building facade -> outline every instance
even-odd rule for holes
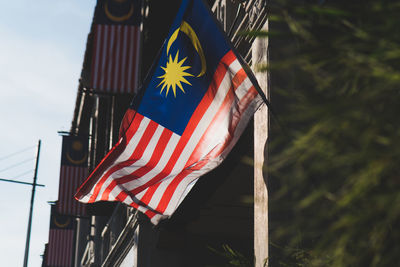
[[[157,226],[152,225],[148,218],[131,207],[121,203],[103,202],[85,205],[86,209],[84,214],[71,217],[75,221],[73,251],[71,266],[137,266],[141,267],[174,266],[205,266],[223,264],[226,259],[218,253],[227,245],[252,260],[254,254],[253,247],[254,236],[253,181],[253,126],[250,125],[225,161],[217,168],[201,178],[170,219],[163,221]],[[69,136],[85,136],[89,139],[87,165],[89,171],[93,170],[111,148],[118,140],[119,128],[125,112],[156,58],[180,4],[178,0],[164,1],[139,0],[114,2],[129,2],[120,11],[111,9],[109,2],[99,0],[96,9],[102,8],[105,18],[96,10],[86,46],[81,78],[78,87],[75,108]],[[137,44],[137,54],[134,58],[137,75],[131,89],[115,91],[109,90],[111,84],[120,84],[110,76],[109,81],[97,81],[94,72],[101,76],[105,74],[97,70],[98,65],[105,64],[99,58],[99,41],[103,33],[98,24],[105,23],[111,28],[136,27],[137,32],[134,39]],[[254,37],[239,34],[243,31],[261,28],[266,21],[267,10],[265,1],[246,1],[221,0],[208,2],[216,17],[238,51],[247,62],[251,65],[251,47]],[[135,15],[139,17],[125,25],[119,23],[119,18],[129,14],[133,5],[136,10]],[[114,40],[124,40],[116,32],[113,36]],[[45,255],[43,265],[47,266]],[[124,74],[115,76],[120,79]],[[120,46],[123,51],[123,42]]]

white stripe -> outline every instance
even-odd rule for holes
[[[238,101],[242,100],[242,99],[249,90],[253,85],[249,78],[247,77],[241,84],[237,89],[235,92],[236,97],[240,100]]]
[[[115,163],[111,164],[101,176],[102,177],[117,164],[122,163],[128,160],[132,155],[132,154],[136,148],[142,138],[144,133],[150,122],[149,118],[144,117],[140,123],[140,124],[136,132],[132,137],[127,145],[125,149],[121,154],[114,162]],[[121,176],[115,176],[116,171],[115,173],[114,171],[107,179],[102,186],[99,194],[97,195],[96,200],[100,200],[101,196],[105,189],[111,183],[114,178],[118,178],[128,174],[128,173],[123,171],[126,167],[121,169],[121,171],[117,171],[120,175]],[[92,189],[94,193],[94,186]],[[92,192],[91,190],[91,194],[93,194]]]
[[[147,164],[151,157],[154,152],[158,139],[159,140],[162,133],[164,129],[165,128],[159,125],[158,125],[145,150],[141,158],[131,165],[123,168],[113,173],[103,185],[98,198],[103,194],[105,190],[110,184],[112,180],[131,174],[138,169]],[[108,199],[111,200],[115,200],[116,195],[112,195],[110,194]]]
[[[134,150],[139,142],[142,136],[150,121],[148,118],[144,117],[141,121],[137,131],[136,132],[132,137],[122,153],[121,154],[99,177],[101,178],[115,165],[125,161],[129,159]],[[91,196],[93,195],[96,183],[91,189],[89,193],[81,197],[80,201],[86,203],[89,201]],[[107,184],[111,181],[106,180]],[[96,200],[100,197],[98,196],[97,195]]]
[[[140,186],[148,182],[161,172],[164,169],[168,162],[175,148],[179,141],[180,137],[180,136],[173,133],[169,140],[163,153],[159,161],[154,168],[144,175],[139,179],[123,184],[123,185],[127,191],[131,191]],[[114,196],[118,195],[121,191],[121,189],[116,187],[112,192]]]
[[[165,215],[171,216],[179,205],[190,191],[194,185],[198,180],[199,176],[200,176],[207,172],[205,172],[197,171],[192,173],[183,179],[179,184],[173,194],[164,212]]]
[[[115,164],[117,164],[125,161],[129,159],[136,148],[150,122],[150,121],[147,117],[143,117],[137,130],[130,140],[129,140],[127,145],[126,147],[119,157],[116,159]],[[130,125],[133,126],[133,124]]]
[[[158,214],[156,214],[152,219],[151,217],[151,222],[155,225],[156,225],[162,220],[169,218],[169,216]]]
[[[165,192],[165,191],[170,184],[173,180],[172,178],[164,180],[163,180],[154,193],[148,205],[151,208],[155,210],[157,207]]]

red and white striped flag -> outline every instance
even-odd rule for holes
[[[52,206],[50,219],[50,223],[49,238],[46,257],[46,266],[57,267],[68,267],[73,266],[74,238],[75,233],[74,226],[74,219],[69,216],[60,215],[55,211],[55,207]]]
[[[118,1],[109,1],[99,0],[97,4],[94,18],[93,33],[93,39],[90,82],[89,86],[96,91],[111,93],[134,93],[137,89],[139,78],[139,52],[141,40],[141,32],[140,28],[141,14],[141,1],[136,0]]]
[[[98,201],[119,201],[136,208],[145,213],[155,225],[162,219],[170,217],[200,177],[219,165],[233,148],[254,113],[263,102],[256,88],[253,76],[245,71],[239,59],[216,25],[208,10],[201,1],[184,1],[172,28],[157,66],[142,96],[134,102],[126,114],[122,125],[121,138],[80,188],[75,197],[86,204]]]
[[[60,173],[59,191],[57,205],[57,211],[61,214],[67,215],[84,216],[86,215],[86,206],[73,198],[76,191],[88,175],[88,142],[87,138],[76,136],[63,136],[62,147],[62,151]]]

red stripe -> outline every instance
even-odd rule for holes
[[[129,127],[124,134],[123,136],[124,140],[125,138],[129,143],[133,136],[136,132],[139,127],[142,120],[143,120],[144,116],[140,114],[133,110],[129,110],[134,112],[132,114],[131,112],[131,117],[133,117],[129,126]]]
[[[124,115],[124,117],[123,117],[119,131],[119,138],[121,138],[127,131],[128,128],[129,130],[130,125],[132,122],[135,116],[136,112],[135,110],[129,108]]]
[[[137,146],[131,155],[129,159],[125,161],[113,166],[102,178],[102,182],[97,184],[93,194],[91,198],[93,200],[97,197],[100,190],[105,181],[109,178],[109,176],[118,171],[124,168],[132,165],[143,156],[143,154],[157,128],[158,124],[151,120],[144,132],[142,137],[139,142]],[[107,200],[104,194],[102,194],[100,200]],[[115,182],[115,178],[111,182]],[[128,177],[134,174],[129,174]],[[120,178],[122,179],[127,176],[125,176]],[[108,194],[105,195],[108,197]]]
[[[147,205],[149,204],[154,194],[160,185],[162,183],[160,182],[149,187],[143,196],[140,200],[142,202]]]
[[[128,160],[112,166],[112,168],[106,172],[98,183],[97,183],[92,196],[91,195],[90,201],[95,201],[100,191],[102,186],[113,173],[131,165],[135,163],[142,156],[144,151],[148,144],[156,129],[158,125],[158,124],[152,121],[150,121],[144,132],[142,137],[131,155]],[[105,200],[103,199],[101,198],[101,200]]]
[[[110,171],[108,171],[106,175],[100,176],[106,169],[113,164],[115,160],[119,157],[126,147],[133,135],[138,129],[143,118],[143,116],[137,113],[136,114],[130,126],[130,130],[126,134],[130,134],[129,138],[121,138],[120,140],[124,141],[124,143],[120,142],[115,145],[106,156],[100,163],[85,182],[78,190],[77,197],[82,188],[84,190],[90,190],[89,185],[95,186],[95,192],[98,192],[103,184],[106,180]],[[94,202],[94,199],[98,196],[94,194],[90,198],[89,203]],[[91,182],[92,175],[94,177],[99,176],[98,178]],[[85,185],[88,181],[90,184]],[[85,189],[82,187],[85,186]]]
[[[156,213],[151,210],[147,210],[144,214],[148,216],[150,219],[154,217],[157,213]]]
[[[172,135],[171,131],[167,129],[164,129],[160,137],[154,150],[157,153],[153,153],[148,163],[144,166],[138,169],[132,173],[123,177],[114,179],[106,189],[102,196],[105,200],[109,198],[109,193],[115,188],[117,184],[123,184],[130,181],[137,179],[143,176],[150,171],[156,166],[160,159],[163,153],[162,153],[165,149]],[[118,200],[122,201],[126,198],[126,194],[124,198]]]
[[[101,177],[100,175],[114,162],[116,158],[118,158],[123,151],[126,146],[126,142],[130,140],[135,132],[136,132],[143,118],[143,116],[138,113],[136,113],[130,126],[130,129],[125,134],[123,138],[120,138],[120,140],[108,153],[98,165],[95,169],[86,180],[80,187],[77,192],[75,196],[78,200],[84,195],[90,193],[91,188],[96,184]]]
[[[155,132],[157,128],[158,124],[151,120],[145,131],[136,148],[133,152],[131,156],[128,160],[116,165],[108,172],[104,175],[106,179],[115,172],[132,165],[138,160],[142,157],[144,152]],[[107,200],[109,195],[110,190],[106,190],[110,187],[114,188],[118,181],[125,179],[132,180],[136,177],[134,172],[119,178],[112,179],[110,184],[105,190],[106,193],[101,195],[101,200]],[[98,193],[97,191],[96,197]]]

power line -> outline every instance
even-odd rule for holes
[[[13,156],[21,153],[31,149],[37,146],[31,146],[29,147],[16,152],[10,154],[2,157],[0,157],[0,161],[11,157]]]
[[[0,171],[1,172],[5,171],[20,165],[27,162],[31,161],[36,158],[30,158],[28,159],[27,159],[18,163],[11,165],[1,170]]]
[[[10,179],[15,179],[19,178],[24,175],[29,173],[33,173],[34,169],[32,169],[23,173],[21,173],[17,175]]]

